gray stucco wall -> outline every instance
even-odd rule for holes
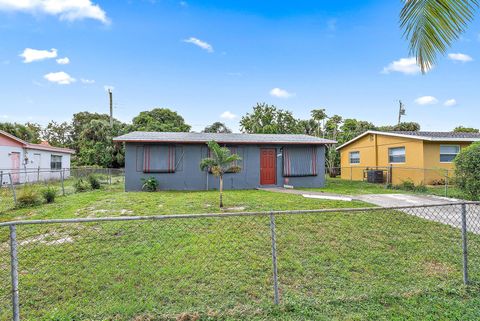
[[[199,166],[201,159],[207,156],[207,146],[203,144],[176,144],[176,156],[177,170],[173,173],[142,173],[143,160],[137,161],[137,153],[142,159],[144,143],[126,143],[125,176],[125,191],[140,191],[142,184],[142,178],[153,176],[159,181],[159,188],[163,190],[200,190],[213,189],[219,189],[219,178],[200,170]],[[295,177],[283,177],[282,172],[283,163],[281,150],[282,146],[278,145],[239,145],[237,152],[243,159],[239,164],[242,169],[240,173],[229,173],[224,176],[224,189],[253,189],[260,186],[260,148],[275,148],[277,153],[276,171],[277,175],[277,186],[283,186],[288,178],[288,184],[297,187],[323,187],[325,182],[324,172],[325,168],[325,148],[321,145],[317,147],[317,176]]]

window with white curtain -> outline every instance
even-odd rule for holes
[[[405,147],[398,147],[394,148],[389,148],[389,163],[405,163],[406,161]]]
[[[360,162],[360,152],[358,151],[353,151],[349,153],[349,158],[350,164],[359,164]]]
[[[445,163],[449,163],[453,162],[453,161],[460,151],[460,146],[458,145],[441,145],[440,148],[440,162]]]

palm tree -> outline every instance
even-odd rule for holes
[[[200,163],[200,170],[207,170],[211,171],[213,175],[219,177],[220,181],[219,192],[220,190],[220,208],[224,207],[223,206],[223,177],[225,173],[236,173],[240,172],[241,168],[234,163],[242,158],[236,154],[231,154],[230,150],[226,147],[220,147],[215,141],[211,141],[207,143],[211,153],[210,157],[204,158]]]
[[[323,137],[325,136],[324,129],[324,122],[326,118],[328,118],[326,113],[325,110],[326,109],[315,109],[311,111],[311,115],[313,119],[314,120],[318,122],[318,126],[317,128],[318,132],[317,136],[319,137],[320,135],[320,131],[324,132],[323,133]],[[323,127],[322,125],[323,122]]]
[[[478,0],[404,0],[405,4],[400,14],[400,19],[401,27],[404,31],[404,35],[409,41],[410,53],[416,56],[417,62],[420,66],[423,73],[427,72],[436,62],[438,54],[445,54],[447,50],[452,44],[464,32],[467,25],[473,18],[475,10],[478,6]]]

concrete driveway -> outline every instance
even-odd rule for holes
[[[461,202],[460,200],[455,199],[436,196],[428,195],[395,194],[364,194],[362,195],[358,195],[352,196],[352,199],[363,201],[369,203],[382,207],[414,206],[447,204]]]
[[[402,212],[428,220],[445,224],[452,226],[456,228],[461,228],[461,206],[462,200],[430,195],[394,194],[373,194],[351,195],[343,195],[319,192],[315,191],[307,191],[278,188],[263,188],[263,190],[280,193],[296,194],[311,198],[338,200],[346,201],[353,200],[361,201],[386,208],[393,207],[413,207],[399,210]],[[467,204],[467,230],[480,235],[480,205]],[[415,206],[428,206],[422,208],[414,207]],[[434,206],[436,205],[446,205],[444,206]]]

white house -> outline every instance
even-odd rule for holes
[[[6,132],[0,130],[0,175],[1,173],[0,183],[4,185],[10,183],[10,177],[14,184],[56,179],[60,179],[62,174],[67,178],[70,174],[70,159],[74,151],[70,149],[54,147],[45,142],[38,144],[29,143],[18,138]]]

